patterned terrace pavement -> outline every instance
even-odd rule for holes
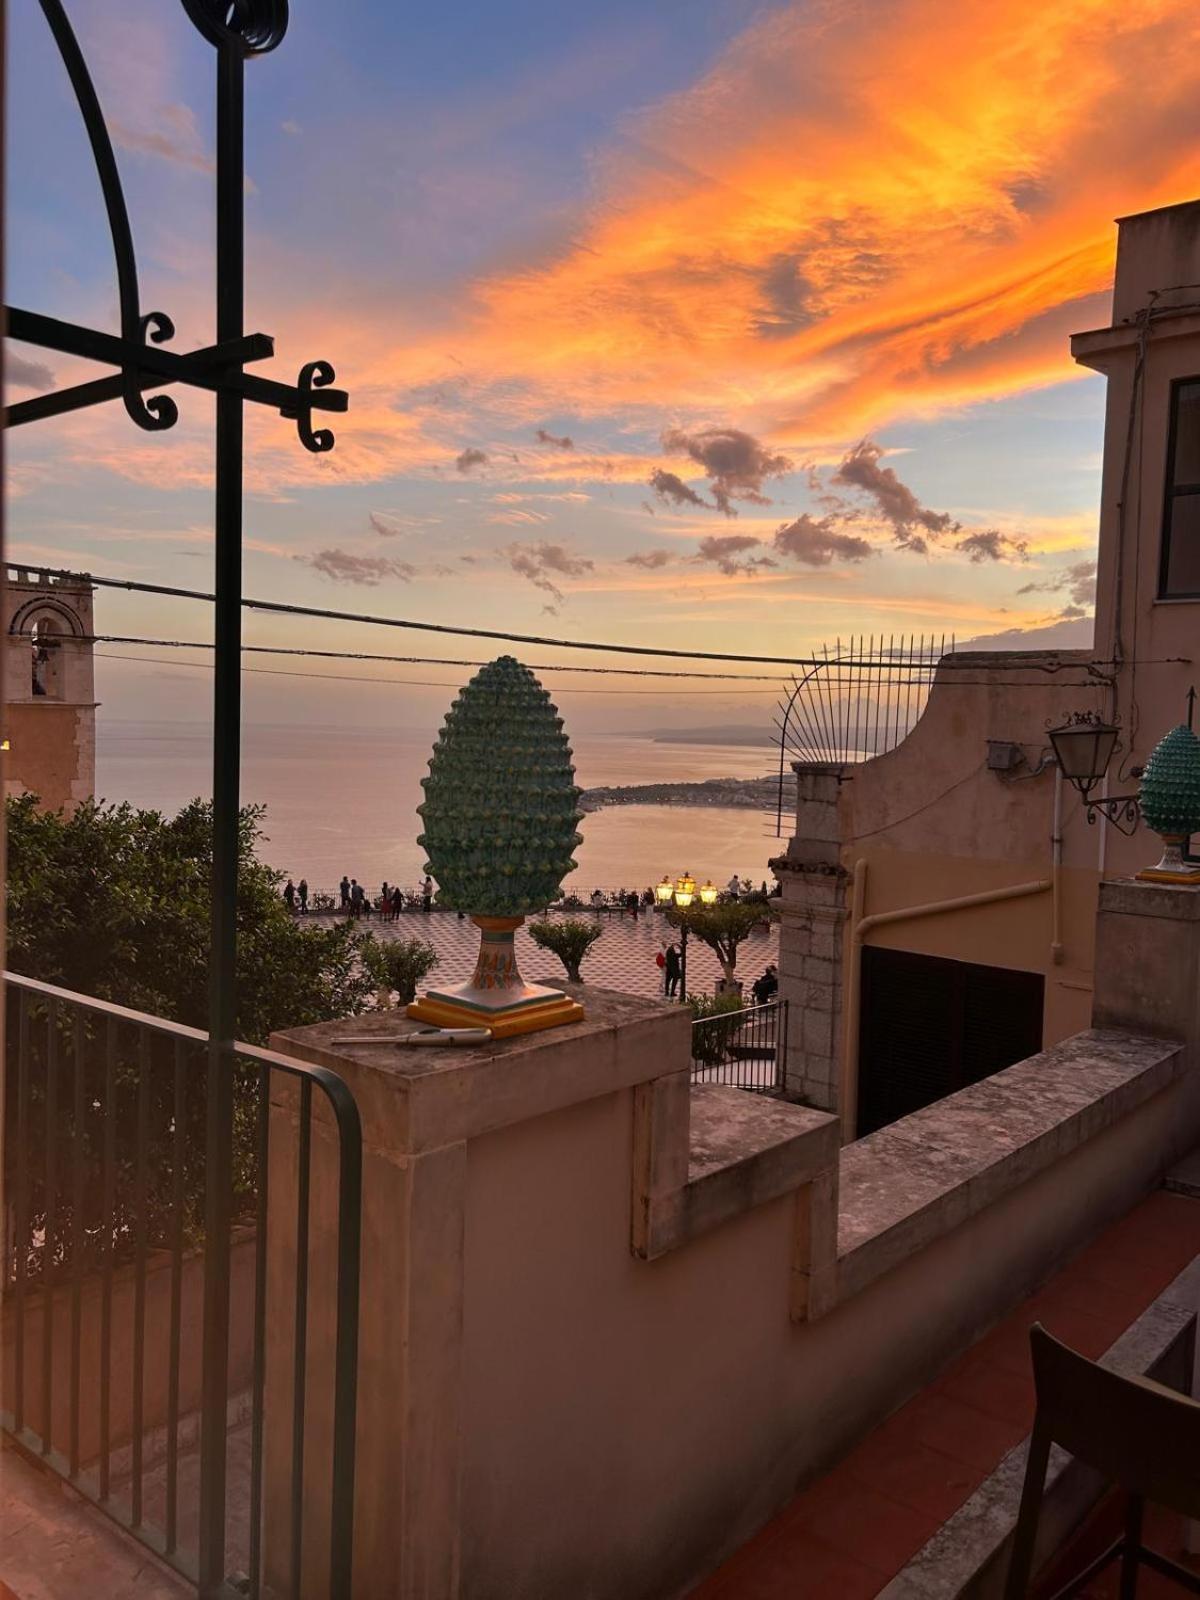
[[[635,918],[629,913],[578,911],[570,915],[602,920],[604,931],[583,962],[582,973],[585,982],[649,998],[662,993],[662,977],[654,956],[674,933],[657,910],[641,913]],[[406,911],[395,922],[383,921],[377,914],[363,920],[362,926],[382,938],[422,938],[438,951],[438,965],[433,975],[439,985],[463,982],[471,976],[479,945],[479,934],[470,922],[449,912]],[[737,971],[748,989],[769,962],[778,962],[778,926],[773,924],[755,929],[739,950]],[[711,992],[721,972],[714,953],[693,938],[687,951],[687,984],[691,993]],[[533,980],[562,975],[557,958],[534,945],[525,926],[517,934],[518,962],[524,977]],[[554,912],[551,920],[561,920],[564,914]]]

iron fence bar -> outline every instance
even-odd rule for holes
[[[307,1297],[310,1209],[311,1128],[312,1114],[311,1083],[306,1080],[301,1086],[300,1102],[296,1218],[296,1270],[294,1316],[291,1472],[290,1574],[293,1592],[299,1592],[302,1577],[305,1396],[307,1376]]]
[[[172,1050],[173,1090],[172,1115],[172,1193],[170,1310],[168,1377],[165,1542],[167,1554],[175,1553],[178,1533],[178,1455],[184,1208],[184,1178],[186,1106],[185,1044],[175,1039]]]
[[[331,1513],[330,1600],[352,1600],[361,1248],[362,1174],[362,1133],[359,1109],[345,1082],[331,1074],[324,1088],[338,1128],[339,1156],[337,1245],[337,1271]]]
[[[14,1339],[14,1416],[16,1432],[20,1433],[24,1430],[26,1277],[28,1265],[28,1181],[27,1158],[30,1141],[29,1077],[30,1020],[28,999],[24,994],[17,994],[18,1015],[17,1034],[18,1052],[17,1073],[16,1178],[16,1216],[14,1301],[16,1314],[16,1329]]]
[[[147,1227],[147,1157],[150,1078],[152,1065],[151,1036],[143,1031],[138,1037],[135,1188],[134,1208],[135,1254],[134,1309],[132,1354],[131,1523],[137,1529],[143,1521],[143,1428],[144,1420]]]
[[[85,1139],[83,1135],[85,1095],[85,1020],[78,1012],[74,1020],[74,1088],[72,1142],[72,1169],[71,1266],[70,1279],[71,1301],[69,1391],[69,1452],[70,1476],[73,1480],[78,1476],[80,1467],[80,1379],[82,1323],[83,1234],[82,1219]]]
[[[256,1289],[253,1340],[250,1513],[250,1600],[259,1600],[261,1580],[261,1532],[263,1489],[263,1413],[265,1382],[267,1264],[267,1244],[270,1141],[270,1068],[264,1065],[258,1071],[258,1118],[256,1148],[256,1165],[259,1177],[256,1211],[255,1272]]]
[[[54,1001],[47,1009],[47,1072],[45,1105],[46,1173],[44,1238],[42,1256],[42,1331],[43,1337],[42,1372],[42,1454],[49,1453],[52,1440],[54,1281],[53,1264],[56,1248],[57,1134],[58,1004]]]
[[[111,1016],[105,1020],[104,1135],[102,1162],[102,1220],[100,1368],[99,1425],[100,1462],[99,1473],[99,1494],[102,1502],[107,1502],[110,1492],[111,1425],[112,1313],[115,1211],[116,1068],[119,1022]]]
[[[120,375],[89,381],[4,407],[0,426],[10,428],[48,419],[122,398],[125,380]],[[273,353],[273,340],[265,334],[252,334],[232,346],[214,345],[197,349],[184,358],[205,367],[217,367],[270,358]],[[140,390],[182,381],[173,377],[142,371],[134,376]]]
[[[348,392],[330,386],[303,392],[301,388],[240,371],[235,365],[215,369],[206,359],[198,361],[196,351],[186,354],[154,346],[137,346],[133,353],[123,338],[18,307],[6,307],[7,335],[15,340],[106,365],[121,366],[135,353],[139,367],[163,379],[218,393],[232,393],[291,418],[307,407],[339,414],[348,411]],[[274,345],[270,335],[256,334],[253,338]],[[244,335],[239,332],[233,342],[239,349]],[[218,344],[224,344],[218,325]]]

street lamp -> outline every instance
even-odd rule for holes
[[[660,908],[665,909],[673,902],[681,911],[692,905],[697,893],[695,880],[688,871],[673,882],[668,874],[655,886],[655,896]],[[688,929],[684,921],[680,926],[680,1001],[685,1004],[687,996],[686,974]],[[715,902],[718,892],[709,879],[699,892],[702,904],[708,905]]]

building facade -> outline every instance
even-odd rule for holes
[[[85,576],[46,578],[10,565],[3,593],[3,620],[6,644],[4,679],[5,795],[33,793],[47,810],[71,809],[95,793],[95,724],[93,586]]]
[[[782,882],[781,993],[790,1000],[789,1091],[798,1099],[841,1114],[845,1139],[860,1136],[1085,1028],[1091,1011],[1095,919],[1099,882],[1155,863],[1159,841],[1142,826],[1128,836],[1088,806],[1059,772],[1046,733],[1078,712],[1093,712],[1121,729],[1116,754],[1093,798],[1137,793],[1139,771],[1163,733],[1188,718],[1188,692],[1200,675],[1200,209],[1196,202],[1120,219],[1111,326],[1074,336],[1073,357],[1108,379],[1093,650],[949,655],[938,664],[923,713],[895,748],[874,758],[799,763],[796,833],[776,867]]]

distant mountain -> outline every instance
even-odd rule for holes
[[[654,742],[696,745],[711,745],[769,747],[777,744],[777,735],[772,728],[759,725],[734,724],[691,728],[651,729],[641,736],[649,736]]]

